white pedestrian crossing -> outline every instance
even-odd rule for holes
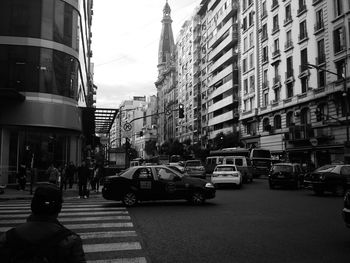
[[[118,207],[110,202],[96,198],[87,200],[79,199],[71,199],[63,204],[62,211],[59,216],[59,221],[68,228],[79,234],[83,241],[83,246],[86,256],[87,262],[92,263],[106,263],[110,262],[121,263],[148,263],[140,241],[132,223],[130,215],[125,207]],[[0,234],[15,226],[25,222],[30,213],[30,201],[24,201],[14,200],[0,203]]]

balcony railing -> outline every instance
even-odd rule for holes
[[[264,41],[268,39],[268,34],[267,33],[263,33],[261,39],[261,41]]]
[[[316,59],[316,64],[318,65],[322,64],[326,62],[326,57],[325,53],[320,53]]]
[[[272,34],[273,34],[279,31],[279,25],[274,25],[272,30]]]
[[[292,77],[294,76],[294,72],[293,69],[289,69],[289,71],[288,69],[286,73],[285,71],[285,76],[286,80],[287,80]]]
[[[293,41],[291,40],[287,40],[287,42],[285,44],[285,48],[286,50],[293,47]]]
[[[286,17],[284,21],[284,25],[286,25],[294,20],[292,18],[290,15],[290,17]]]
[[[324,29],[324,22],[322,21],[318,21],[314,26],[314,31],[316,32],[322,29]]]
[[[297,16],[298,16],[307,11],[306,6],[304,3],[303,5],[301,5],[297,11]]]
[[[273,0],[272,6],[271,7],[271,11],[278,7],[279,5],[277,0]]]
[[[301,63],[303,64],[299,66],[299,73],[301,74],[308,71],[308,69],[307,62],[305,63]]]
[[[265,19],[263,18],[267,17],[268,14],[266,9],[264,10],[262,10],[261,19]]]
[[[275,57],[280,55],[280,50],[278,49],[274,51],[273,50],[272,56]]]
[[[264,89],[270,88],[269,87],[269,83],[266,79],[264,82],[263,80],[262,87]]]
[[[273,84],[276,85],[280,83],[281,77],[282,76],[278,75],[274,77],[273,80]]]
[[[307,39],[308,35],[306,31],[303,33],[299,34],[299,41],[303,41],[303,40]]]

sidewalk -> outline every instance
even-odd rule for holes
[[[16,189],[10,188],[5,188],[5,192],[2,194],[0,194],[0,202],[11,200],[30,200],[32,199],[32,195],[30,194],[30,190],[29,186],[27,186],[25,191],[20,191]],[[78,199],[78,190],[76,185],[74,185],[72,189],[63,190],[63,196],[64,200],[67,199]],[[100,197],[102,192],[96,193],[95,192],[90,190],[90,198],[93,198]],[[33,192],[34,194],[35,187],[33,187]],[[101,187],[100,190],[101,191]]]

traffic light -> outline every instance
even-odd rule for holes
[[[179,118],[184,118],[184,105],[183,104],[179,104]]]
[[[317,121],[321,121],[322,119],[322,113],[320,109],[321,108],[317,108],[315,111],[316,119]]]

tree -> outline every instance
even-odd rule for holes
[[[177,140],[176,140],[168,146],[170,146],[169,153],[169,155],[183,155],[184,151],[184,147],[182,143],[181,143]]]

